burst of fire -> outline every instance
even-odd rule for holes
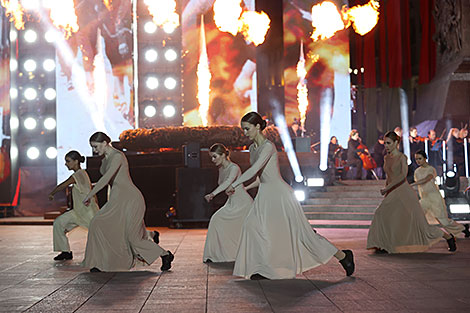
[[[336,32],[346,28],[343,22],[340,14],[335,4],[329,1],[325,1],[312,7],[312,25],[314,29],[311,37],[314,41],[327,39],[332,37]]]
[[[103,1],[105,5],[108,10],[111,10],[112,6],[112,0],[103,0]]]
[[[75,10],[73,0],[54,0],[50,12],[50,17],[54,26],[58,28],[63,30],[65,38],[69,38],[71,35],[79,30],[78,21]]]
[[[6,9],[5,13],[7,17],[10,17],[9,21],[14,21],[15,28],[19,30],[24,29],[24,10],[18,0],[11,0],[13,1],[5,0],[0,0],[0,4]]]
[[[156,25],[164,28],[171,31],[175,29],[180,25],[179,20],[179,16],[176,12],[176,0],[146,0],[143,2],[148,6],[148,10],[153,19],[153,21]]]
[[[241,2],[243,0],[216,0],[213,6],[214,16],[214,20],[215,24],[220,31],[227,32],[231,33],[234,37],[237,34],[242,25],[239,19],[242,13]]]
[[[299,60],[297,64],[297,76],[299,79],[297,86],[297,93],[298,107],[300,115],[301,128],[304,129],[307,109],[308,107],[308,90],[306,82],[306,77],[307,73],[305,65],[305,60],[303,48],[303,40],[301,43]]]
[[[242,24],[240,31],[248,42],[252,42],[256,47],[264,42],[266,34],[270,27],[270,20],[268,16],[265,12],[246,11],[241,15],[240,21]]]
[[[200,49],[199,62],[197,68],[198,85],[198,89],[197,98],[199,103],[199,107],[198,111],[202,121],[203,126],[208,126],[208,119],[207,119],[209,108],[210,98],[210,86],[211,74],[209,68],[209,64],[206,46],[206,42],[203,16],[201,16],[200,37]]]
[[[343,8],[343,19],[348,21],[348,27],[351,22],[355,32],[363,36],[372,30],[376,25],[379,19],[379,2],[374,0],[370,0],[367,4],[363,5],[358,5],[348,9]]]

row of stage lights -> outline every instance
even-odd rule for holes
[[[28,130],[33,130],[37,128],[38,122],[35,118],[32,117],[28,117],[24,119],[23,124],[24,128]],[[45,119],[44,118],[43,125],[46,130],[54,130],[56,127],[56,121],[53,117],[49,117]],[[18,118],[15,117],[10,119],[10,125],[11,129],[16,129],[18,128],[20,123],[19,122]]]

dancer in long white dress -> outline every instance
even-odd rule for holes
[[[79,152],[72,150],[65,155],[65,164],[68,169],[75,171],[69,178],[54,188],[49,195],[49,200],[53,200],[56,193],[65,189],[70,185],[73,185],[72,190],[73,209],[64,213],[55,219],[53,225],[53,250],[62,252],[53,259],[56,260],[69,260],[73,258],[73,254],[70,248],[69,242],[66,234],[75,228],[80,226],[88,229],[91,220],[99,209],[96,198],[92,198],[89,206],[85,206],[82,202],[91,189],[91,183],[88,175],[84,169],[81,169],[80,163],[84,163],[85,159]]]
[[[225,204],[211,217],[206,238],[203,257],[203,262],[231,262],[235,260],[239,245],[241,230],[244,221],[253,202],[252,198],[246,191],[244,185],[239,185],[233,194],[229,196]],[[219,177],[218,181],[219,185],[215,190],[205,196],[205,199],[209,202],[218,194],[225,191],[241,174],[239,166],[231,161],[229,157],[229,152],[224,145],[217,143],[212,145],[209,151],[212,161],[219,169]],[[257,186],[256,182],[247,187],[247,189]]]
[[[104,157],[100,170],[103,175],[85,198],[84,203],[88,203],[96,194],[100,190],[109,184],[111,188],[107,202],[95,216],[90,223],[84,261],[82,265],[89,268],[91,272],[108,271],[120,271],[132,269],[137,259],[147,264],[153,263],[158,257],[162,258],[161,271],[169,270],[174,257],[171,252],[163,249],[149,238],[143,218],[146,210],[144,198],[139,190],[133,183],[129,173],[128,163],[124,154],[110,145],[111,140],[107,135],[101,132],[97,132],[90,137],[90,144],[94,152]]]
[[[462,225],[448,218],[445,202],[440,193],[435,181],[437,174],[435,169],[427,163],[427,154],[422,150],[420,150],[415,153],[416,164],[420,167],[415,170],[414,175],[415,182],[411,186],[418,186],[418,190],[420,198],[420,203],[429,224],[436,224],[440,225],[448,232],[454,235],[456,235],[464,231],[465,227]]]
[[[243,117],[241,121],[242,131],[254,142],[250,147],[250,160],[251,166],[225,191],[229,194],[233,193],[236,188],[253,177],[259,175],[260,181],[258,192],[254,200],[253,205],[243,225],[241,239],[233,273],[234,275],[254,279],[290,279],[305,271],[326,263],[334,256],[340,261],[348,276],[354,272],[354,264],[352,250],[339,250],[325,238],[314,232],[306,217],[300,204],[296,198],[292,189],[283,179],[280,174],[277,152],[274,144],[265,137],[263,133],[266,123],[257,112],[250,112]]]

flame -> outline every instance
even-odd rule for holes
[[[50,15],[53,25],[60,29],[64,30],[64,35],[66,39],[79,30],[78,21],[75,11],[74,4],[74,0],[54,0],[51,6]]]
[[[216,0],[213,5],[214,15],[214,20],[215,24],[220,31],[231,33],[234,37],[238,33],[242,25],[239,19],[242,13],[241,2],[243,0]]]
[[[203,15],[201,15],[200,38],[200,51],[199,62],[197,68],[198,85],[198,89],[197,98],[199,103],[199,107],[198,111],[202,121],[203,126],[208,126],[208,119],[207,119],[209,107],[210,86],[211,74],[209,68],[209,64],[206,46],[206,42],[204,26],[204,22]]]
[[[306,114],[308,106],[308,90],[306,80],[307,71],[305,65],[305,60],[303,48],[303,40],[301,43],[299,60],[297,64],[297,76],[299,79],[297,86],[297,95],[298,107],[300,115],[301,126],[302,130],[305,126]]]
[[[343,7],[343,19],[347,20],[350,25],[351,23],[356,33],[363,36],[372,30],[376,25],[379,19],[379,5],[378,1],[370,0],[368,4],[362,5],[358,5],[346,10]]]
[[[240,21],[242,24],[240,31],[248,42],[252,42],[256,46],[257,46],[263,43],[267,32],[270,27],[270,19],[265,12],[246,11],[241,15]]]
[[[336,32],[346,28],[343,22],[340,14],[335,4],[329,1],[325,1],[312,7],[312,25],[314,30],[311,37],[314,41],[327,39],[332,37]]]
[[[5,15],[10,17],[9,21],[14,21],[15,28],[19,30],[25,29],[24,28],[24,9],[18,0],[11,0],[13,1],[5,0],[0,0],[0,4],[6,9]]]
[[[148,10],[153,19],[153,21],[156,25],[164,28],[170,31],[174,30],[180,25],[179,20],[179,16],[176,12],[176,0],[144,0],[144,3],[148,6]]]
[[[112,0],[103,0],[104,3],[107,9],[110,10],[112,9]]]

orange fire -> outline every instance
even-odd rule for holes
[[[144,2],[147,6],[149,12],[153,19],[153,22],[158,26],[162,27],[166,30],[170,32],[177,28],[180,25],[179,20],[179,16],[176,12],[176,0],[144,0]]]
[[[265,12],[246,11],[241,15],[240,21],[242,24],[240,31],[241,31],[244,37],[248,42],[252,42],[256,46],[257,46],[263,43],[265,39],[266,34],[270,27],[270,20],[268,16]]]
[[[206,42],[204,24],[203,15],[201,15],[200,38],[200,49],[199,62],[197,68],[198,86],[198,90],[197,97],[199,104],[199,114],[202,121],[203,126],[208,126],[208,115],[210,99],[210,88],[211,74],[209,68],[209,63],[206,46]]]
[[[297,64],[297,76],[299,79],[297,86],[297,93],[298,107],[300,115],[301,127],[303,129],[305,125],[306,114],[308,106],[308,90],[306,82],[306,78],[307,72],[305,65],[305,60],[303,48],[303,40],[301,43],[299,60]]]
[[[348,27],[351,22],[355,32],[363,36],[372,30],[376,25],[379,19],[379,2],[374,0],[370,0],[368,4],[362,5],[358,5],[348,9],[343,8],[343,19],[348,21]]]
[[[214,16],[214,20],[215,24],[219,30],[223,32],[227,32],[235,36],[239,31],[241,27],[240,16],[242,14],[241,1],[243,0],[216,0],[213,6]]]
[[[340,14],[335,4],[329,1],[325,1],[312,7],[312,25],[314,30],[311,37],[314,41],[327,39],[332,37],[336,32],[346,28],[343,22]]]
[[[19,30],[24,29],[24,9],[21,5],[18,0],[11,0],[13,1],[5,0],[0,0],[0,4],[6,9],[5,13],[7,17],[10,17],[10,21],[14,21],[15,28]]]
[[[74,0],[55,0],[53,5],[51,6],[50,15],[53,25],[60,29],[64,30],[64,35],[66,39],[79,30],[78,21],[75,11],[74,4]]]
[[[112,6],[112,0],[103,0],[103,1],[105,5],[108,10],[111,10]]]

